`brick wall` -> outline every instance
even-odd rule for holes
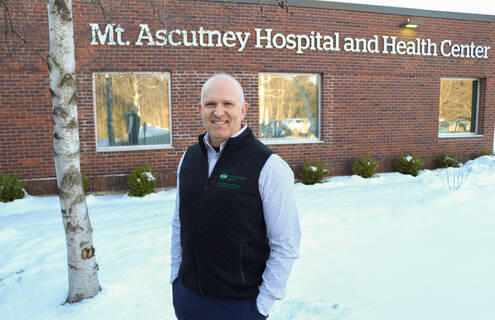
[[[74,13],[82,171],[92,178],[91,189],[95,191],[126,189],[126,176],[134,167],[148,161],[160,177],[160,186],[174,186],[176,168],[181,155],[203,130],[197,109],[202,83],[214,72],[229,72],[241,81],[250,107],[246,121],[258,133],[258,72],[294,72],[321,74],[321,143],[269,145],[295,168],[307,160],[328,162],[334,175],[349,174],[352,162],[356,156],[371,155],[380,160],[380,171],[393,170],[393,159],[404,152],[413,152],[426,159],[427,167],[433,167],[433,158],[441,152],[452,152],[469,159],[482,150],[492,150],[495,116],[495,54],[488,59],[464,59],[440,56],[434,57],[307,50],[301,55],[289,50],[255,48],[254,28],[272,28],[274,33],[308,34],[312,31],[349,37],[370,38],[374,35],[398,36],[399,40],[413,41],[417,38],[428,38],[437,43],[448,38],[457,43],[473,43],[491,46],[490,53],[495,52],[495,22],[489,22],[312,8],[291,7],[291,15],[277,7],[250,4],[192,1],[131,1],[111,1],[105,16],[85,1],[74,1]],[[16,15],[16,24],[35,50],[12,38],[8,46],[15,50],[14,59],[0,59],[0,173],[16,173],[28,182],[28,191],[35,194],[56,192],[52,147],[51,99],[48,91],[49,81],[46,65],[38,55],[46,56],[48,32],[45,2],[30,2],[27,9],[28,20]],[[96,152],[92,73],[146,71],[171,73],[171,87],[173,148],[153,150],[106,152]],[[140,23],[148,24],[153,33],[156,29],[177,29],[196,30],[200,27],[211,30],[251,32],[251,37],[242,53],[235,48],[178,47],[168,46],[91,46],[91,31],[88,23],[121,24],[128,39],[137,39]],[[437,130],[440,77],[481,78],[479,126],[482,137],[439,139]],[[407,32],[398,27],[407,18],[420,21],[424,24],[416,30]],[[6,42],[0,42],[1,53],[5,54]]]

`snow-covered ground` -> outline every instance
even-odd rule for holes
[[[465,180],[458,190],[448,187],[447,177],[452,178],[460,169],[424,170],[416,177],[393,173],[380,174],[368,180],[355,176],[335,177],[315,186],[296,185],[297,201],[303,233],[300,257],[296,262],[288,284],[287,297],[274,305],[270,319],[379,320],[490,320],[495,319],[493,304],[495,300],[495,157],[486,156],[467,163],[464,168]],[[169,278],[171,220],[176,189],[160,192],[141,198],[132,198],[125,195],[87,196],[92,224],[102,292],[93,299],[72,305],[62,305],[67,293],[66,248],[57,197],[30,197],[5,204],[0,202],[0,320],[30,319],[174,319]]]

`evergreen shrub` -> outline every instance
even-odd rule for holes
[[[375,159],[370,156],[365,156],[367,157],[357,157],[353,164],[352,169],[353,174],[358,175],[364,178],[369,178],[373,176],[378,168],[378,163]]]
[[[452,154],[442,153],[437,157],[437,161],[438,163],[440,168],[456,167],[456,168],[460,166],[461,162],[456,155]]]
[[[82,180],[83,190],[85,194],[88,194],[90,183],[90,179],[85,174],[81,172],[81,176]]]
[[[413,176],[417,176],[419,172],[423,165],[422,161],[419,157],[418,159],[414,154],[406,153],[408,154],[401,155],[396,161],[397,170],[401,173],[405,174],[409,174]]]
[[[134,168],[128,177],[129,195],[141,197],[154,192],[156,184],[156,174],[152,170],[149,164],[147,163],[143,166]]]
[[[306,185],[311,185],[317,183],[321,183],[328,173],[328,171],[322,163],[307,162],[300,168],[298,176],[301,182]]]
[[[22,199],[25,194],[24,189],[26,185],[24,181],[18,179],[17,174],[11,175],[0,175],[0,201],[5,202],[10,202],[16,199]]]

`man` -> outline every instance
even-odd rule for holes
[[[243,320],[266,319],[275,300],[284,298],[286,283],[294,261],[298,256],[300,229],[296,208],[293,185],[294,178],[291,170],[285,162],[255,138],[250,128],[242,124],[248,108],[241,85],[232,76],[225,74],[216,74],[206,81],[202,88],[199,112],[207,132],[198,138],[198,143],[191,146],[183,155],[178,168],[176,208],[172,223],[172,244],[171,281],[173,288],[173,301],[176,315],[179,320]]]

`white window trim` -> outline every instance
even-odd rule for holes
[[[438,138],[474,138],[483,137],[483,135],[479,133],[479,107],[480,95],[481,79],[479,78],[458,78],[444,77],[439,79],[442,80],[473,80],[478,81],[477,90],[476,113],[475,132],[473,133],[438,133]]]
[[[438,137],[442,139],[443,138],[480,138],[484,137],[484,135],[475,133],[451,133],[447,134],[439,134],[439,136]]]
[[[125,72],[107,72],[103,71],[99,72],[97,71],[92,73],[93,97],[94,124],[95,134],[95,140],[96,152],[105,152],[128,151],[145,150],[168,149],[173,149],[172,115],[171,88],[171,73],[166,71],[162,72],[131,72],[133,71]],[[96,103],[96,94],[95,75],[97,74],[108,74],[112,75],[133,74],[144,74],[159,75],[166,74],[168,78],[168,87],[169,109],[169,122],[170,126],[169,130],[170,142],[169,144],[138,145],[128,146],[119,146],[99,147],[98,144],[97,120]]]
[[[322,90],[321,79],[321,73],[310,73],[288,72],[258,72],[258,105],[259,103],[259,75],[263,74],[272,75],[291,75],[312,76],[316,75],[318,83],[318,137],[310,139],[298,138],[293,139],[287,138],[260,138],[259,140],[266,145],[285,144],[299,144],[318,143],[322,143],[321,136],[321,94]],[[258,107],[258,125],[259,123],[259,105]],[[258,132],[259,135],[259,129]]]
[[[146,150],[167,149],[171,149],[175,148],[171,145],[137,145],[135,146],[123,146],[103,147],[97,147],[97,152],[106,152],[123,151],[127,151]]]
[[[300,139],[294,138],[296,139],[284,138],[270,138],[266,139],[260,139],[260,141],[266,145],[288,144],[309,144],[320,143],[324,143],[324,141],[317,139]]]

